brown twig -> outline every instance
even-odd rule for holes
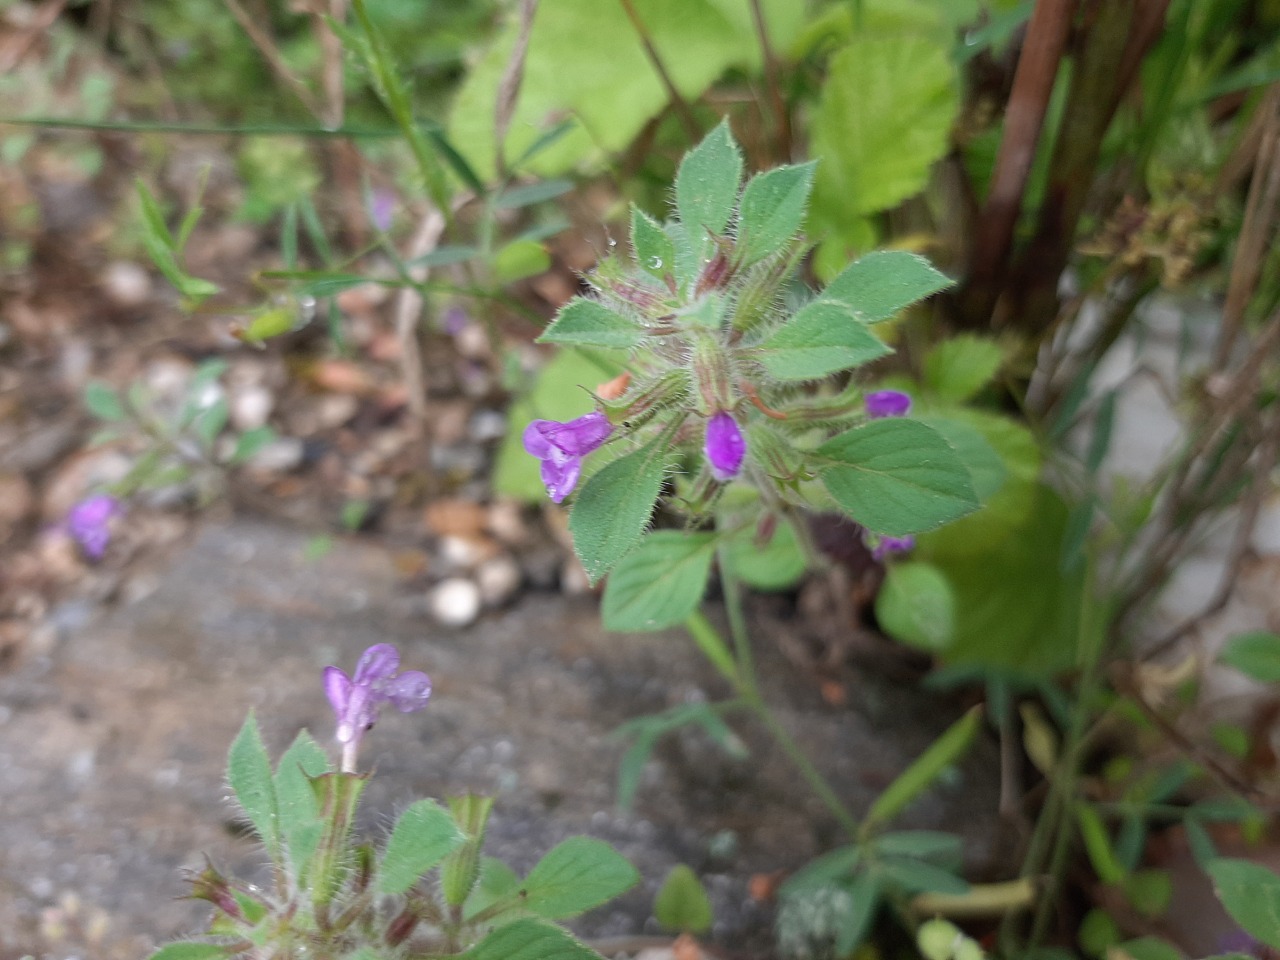
[[[525,63],[538,4],[538,0],[521,0],[520,15],[520,28],[515,47],[500,82],[495,104],[495,169],[500,177],[505,177],[507,172],[505,145],[510,125],[516,106],[525,70]]]
[[[398,294],[394,307],[394,324],[399,344],[401,369],[407,394],[407,403],[413,425],[423,439],[429,456],[429,445],[425,379],[418,330],[424,299],[422,293],[416,287],[405,287]],[[431,209],[421,221],[404,255],[406,262],[423,257],[435,248],[445,227],[445,218],[437,209]],[[410,277],[419,285],[426,280],[429,270],[426,266],[410,269]]]
[[[257,49],[270,69],[295,96],[308,112],[317,117],[322,116],[322,112],[311,91],[293,72],[270,37],[254,19],[238,0],[223,0],[226,6],[238,24]]]
[[[668,95],[670,101],[685,128],[687,135],[691,141],[698,141],[700,134],[699,126],[689,105],[676,87],[651,39],[650,35],[634,6],[634,0],[620,0],[627,15],[640,40],[647,58],[657,74]]]

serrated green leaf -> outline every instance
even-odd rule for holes
[[[1280,635],[1267,631],[1255,631],[1234,636],[1228,642],[1218,657],[1221,662],[1242,672],[1256,680],[1266,683],[1280,682]]]
[[[995,377],[1003,361],[1003,353],[999,344],[991,340],[970,334],[962,334],[943,341],[931,349],[924,359],[924,382],[931,391],[944,400],[959,403],[972,398]]]
[[[574,938],[559,926],[539,920],[521,919],[500,927],[490,933],[478,944],[459,956],[461,960],[601,960],[600,955]]]
[[[695,251],[708,252],[712,246],[712,235],[719,236],[725,233],[736,205],[743,168],[742,156],[731,134],[727,120],[723,120],[700,143],[686,154],[679,167],[675,183],[676,208],[684,231]]]
[[[149,960],[217,960],[232,956],[232,952],[230,948],[224,945],[195,942],[178,942],[168,944],[151,954]]]
[[[876,598],[875,608],[877,621],[890,636],[910,646],[932,653],[944,651],[954,639],[955,619],[955,604],[954,595],[946,578],[935,566],[919,561],[890,564],[883,584]]]
[[[628,349],[638,344],[645,335],[644,329],[635,322],[609,309],[597,301],[577,297],[564,306],[553,321],[539,337],[537,342],[549,342],[573,345]]]
[[[883,791],[870,808],[864,819],[864,826],[887,822],[895,817],[936,780],[946,768],[958,762],[973,742],[981,723],[980,709],[974,707],[953,724]]]
[[[1245,932],[1273,949],[1280,949],[1280,876],[1263,865],[1240,859],[1220,858],[1207,863],[1206,869],[1213,882],[1216,893],[1226,910]]]
[[[674,244],[662,226],[633,204],[631,211],[631,240],[637,263],[644,271],[660,280],[669,274],[674,276],[676,272]]]
[[[780,380],[791,381],[818,379],[836,372],[863,365],[892,353],[891,349],[862,324],[848,306],[835,300],[821,299],[808,303],[757,348],[759,360],[773,378]]]
[[[747,183],[740,202],[735,259],[742,265],[750,265],[784,248],[798,233],[802,225],[812,187],[816,160],[802,165],[780,167],[758,174]]]
[[[898,537],[932,529],[973,511],[979,506],[968,471],[947,442],[935,431],[921,423],[903,418],[876,420],[837,436],[818,448],[817,454],[829,461],[820,467],[822,483],[839,506],[853,519],[874,532]]]
[[[104,382],[95,380],[88,383],[84,391],[84,403],[89,412],[100,419],[109,422],[120,422],[126,418],[126,413],[120,395],[114,389]]]
[[[858,320],[871,324],[891,318],[906,307],[952,285],[953,281],[940,272],[924,257],[903,251],[886,250],[869,253],[845,268],[820,294],[821,299],[839,301],[853,310]]]
[[[228,766],[228,779],[239,803],[264,843],[273,859],[278,859],[280,847],[277,800],[270,763],[258,727],[255,714],[251,710],[229,751]]]
[[[653,914],[661,925],[669,930],[700,935],[710,929],[713,919],[712,908],[705,889],[693,870],[685,864],[678,864],[668,874],[655,898]]]
[[[434,801],[425,799],[414,803],[402,813],[396,823],[380,863],[377,884],[379,891],[386,894],[399,894],[408,891],[422,876],[465,842],[466,838],[448,811]]]
[[[573,536],[575,549],[591,582],[595,583],[613,568],[639,541],[661,490],[666,464],[665,440],[660,439],[611,463],[589,479],[578,494],[570,515],[569,528]]]
[[[730,574],[751,588],[764,591],[785,590],[795,585],[806,572],[807,560],[790,520],[779,520],[773,534],[766,544],[758,544],[754,528],[744,528],[724,539],[722,547],[722,560]]]
[[[651,533],[621,560],[610,574],[602,604],[602,616],[605,629],[622,632],[659,630],[682,623],[697,607],[703,596],[715,551],[716,537],[710,533],[687,533],[669,530]]]
[[[565,919],[575,916],[610,900],[624,892],[638,882],[639,874],[629,862],[604,841],[588,837],[573,837],[556,846],[537,863],[525,879],[523,886],[525,908],[547,919]]]
[[[299,732],[293,743],[280,759],[273,780],[277,801],[280,830],[293,867],[301,872],[314,854],[322,832],[319,802],[310,779],[330,772],[328,757],[304,729]]]

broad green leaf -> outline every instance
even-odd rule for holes
[[[505,284],[541,274],[548,270],[551,265],[550,256],[545,246],[535,241],[526,239],[513,241],[496,252],[491,263],[494,279],[498,284]]]
[[[953,724],[883,791],[872,805],[864,819],[864,825],[884,823],[894,818],[934,782],[946,768],[958,762],[967,751],[981,725],[981,716],[979,708],[973,708]]]
[[[1244,673],[1251,678],[1266,683],[1280,682],[1280,635],[1267,631],[1258,631],[1236,635],[1230,639],[1218,657],[1220,661]]]
[[[785,881],[779,891],[781,896],[786,897],[798,895],[820,888],[838,885],[852,876],[862,860],[862,851],[858,846],[849,845],[824,854],[807,864]]]
[[[633,347],[643,339],[645,332],[643,328],[633,321],[611,310],[594,300],[577,297],[564,306],[550,325],[539,337],[537,341],[575,345],[609,347],[625,349]]]
[[[588,837],[573,837],[556,846],[537,863],[525,879],[523,886],[525,908],[547,919],[566,919],[605,903],[629,889],[639,880],[639,875],[633,866],[604,841]]]
[[[861,322],[872,324],[891,318],[906,307],[952,285],[953,281],[940,272],[924,257],[903,251],[886,250],[869,253],[848,266],[825,287],[820,295],[822,300],[835,300],[847,305]]]
[[[228,779],[239,803],[266,846],[272,859],[278,859],[280,845],[277,800],[270,763],[258,727],[255,714],[251,710],[229,751],[228,768]]]
[[[401,814],[392,833],[381,861],[377,884],[380,892],[387,894],[405,893],[429,870],[464,843],[466,838],[448,811],[432,800],[424,799],[414,803]]]
[[[539,475],[540,462],[525,451],[521,439],[524,428],[531,420],[541,418],[564,422],[589,412],[594,406],[589,390],[617,375],[621,368],[615,363],[593,354],[571,349],[561,349],[538,373],[532,391],[512,404],[508,414],[509,429],[500,447],[494,471],[493,486],[498,493],[534,503],[545,502],[546,492]]]
[[[149,960],[219,960],[233,955],[231,948],[224,945],[195,942],[178,942],[168,944],[150,955]]]
[[[1218,896],[1226,910],[1245,932],[1273,949],[1280,949],[1280,876],[1263,865],[1241,859],[1221,858],[1209,862],[1206,867]]]
[[[304,729],[299,732],[293,743],[280,759],[273,779],[277,800],[280,830],[294,868],[301,871],[311,859],[321,835],[320,805],[310,780],[329,772],[329,761],[325,752]]]
[[[717,539],[713,533],[690,533],[668,530],[650,533],[616,565],[609,577],[602,604],[602,615],[605,629],[616,631],[642,631],[659,630],[682,623],[695,609],[703,598]]]
[[[574,938],[566,931],[557,925],[534,919],[521,919],[494,929],[480,943],[458,956],[460,960],[600,960],[600,955]]]
[[[812,155],[821,159],[815,186],[815,212],[822,210],[828,222],[870,214],[896,205],[925,187],[931,166],[949,150],[949,134],[959,106],[956,73],[946,41],[918,36],[879,37],[858,35],[830,58],[826,78],[812,125]]]
[[[735,258],[739,264],[750,265],[784,248],[796,236],[802,225],[812,186],[815,161],[801,165],[779,167],[754,176],[746,185],[740,203]]]
[[[727,120],[723,120],[700,143],[686,154],[680,164],[675,181],[675,203],[681,224],[693,248],[705,257],[712,248],[712,236],[723,235],[726,231],[737,201],[743,166],[741,153],[731,134]]]
[[[945,650],[954,638],[955,614],[955,599],[947,579],[937,568],[923,561],[890,564],[875,603],[876,618],[881,627],[892,637],[910,646],[932,653]]]
[[[818,379],[839,371],[862,365],[890,354],[892,350],[861,323],[850,308],[843,303],[828,298],[808,303],[757,347],[759,361],[774,379],[790,381]]]
[[[705,889],[693,870],[685,864],[678,864],[668,874],[656,896],[654,904],[654,916],[662,926],[669,930],[700,935],[710,929],[713,919],[712,908]]]
[[[937,432],[919,422],[903,418],[889,418],[870,422],[840,435],[819,447],[816,453],[827,461],[820,467],[822,482],[835,501],[850,517],[874,532],[898,537],[928,530],[970,513],[979,506],[968,471],[947,442]]]
[[[577,495],[570,517],[569,528],[573,536],[575,549],[591,582],[595,583],[613,568],[639,541],[661,490],[666,465],[664,439],[660,439],[609,464],[589,479]]]
[[[970,334],[961,334],[938,343],[926,356],[924,362],[924,383],[933,393],[946,400],[959,403],[972,398],[995,377],[1003,361],[1003,351],[997,342]]]
[[[509,901],[514,907],[519,905],[520,876],[502,861],[492,857],[485,856],[481,858],[478,880],[464,906],[464,918],[468,919],[496,904]]]
[[[102,420],[109,422],[118,422],[126,419],[126,413],[120,395],[106,383],[97,380],[88,382],[84,391],[84,405],[95,416]]]
[[[914,418],[940,433],[967,468],[977,497],[984,504],[1002,488],[1008,478],[1008,472],[998,452],[979,429],[963,419],[953,419],[945,416],[925,416]]]
[[[770,540],[762,545],[757,543],[755,529],[747,527],[722,540],[722,561],[732,575],[754,589],[767,591],[787,589],[795,585],[804,574],[807,567],[806,557],[790,520],[779,520]]]
[[[904,858],[892,858],[879,861],[873,867],[878,876],[909,893],[937,893],[953,895],[963,895],[969,891],[969,883],[951,872],[924,861]]]
[[[900,856],[918,859],[932,859],[959,863],[963,852],[963,841],[959,836],[946,832],[926,830],[909,830],[884,834],[874,841],[877,853],[883,856]]]
[[[675,276],[675,250],[673,242],[662,226],[633,204],[631,214],[631,240],[637,263],[643,270],[660,280],[667,275]]]

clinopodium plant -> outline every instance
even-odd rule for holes
[[[515,957],[600,960],[600,956],[555,923],[603,904],[630,888],[639,878],[633,867],[604,842],[586,837],[569,838],[546,854],[523,879],[500,861],[480,854],[492,799],[474,795],[451,798],[443,805],[426,798],[405,808],[384,844],[365,843],[351,836],[356,807],[370,776],[356,772],[357,749],[385,703],[409,713],[425,706],[432,690],[427,675],[418,671],[399,672],[399,654],[393,646],[380,643],[366,650],[352,676],[335,667],[326,668],[322,682],[335,714],[341,765],[335,769],[325,751],[303,730],[272,771],[254,716],[250,715],[230,750],[228,778],[245,816],[263,842],[270,861],[270,879],[260,886],[225,877],[210,864],[191,879],[191,898],[208,901],[216,909],[208,937],[163,946],[150,960],[228,960],[242,958],[350,960],[408,960],[466,955],[467,960],[510,960]]]
[[[676,176],[674,219],[662,224],[633,208],[631,225],[634,259],[611,255],[587,277],[593,292],[569,301],[541,337],[543,342],[616,351],[625,374],[597,389],[596,410],[569,422],[535,420],[524,433],[525,448],[542,461],[542,478],[552,499],[560,503],[578,487],[570,521],[577,552],[593,582],[613,571],[603,604],[607,626],[625,630],[657,629],[685,621],[700,601],[713,554],[728,538],[745,537],[763,550],[785,525],[790,541],[805,534],[796,520],[805,511],[839,511],[863,526],[878,556],[911,546],[911,535],[938,527],[979,507],[969,470],[951,441],[956,428],[907,418],[911,398],[895,391],[867,393],[848,373],[893,352],[872,329],[909,305],[948,286],[951,281],[919,256],[899,251],[873,252],[850,265],[816,294],[795,280],[796,268],[808,248],[800,234],[815,165],[782,166],[754,176],[741,188],[744,161],[724,122],[685,157]],[[645,531],[667,481],[675,481],[669,504],[690,520],[688,535]],[[579,483],[588,457],[596,471]]]

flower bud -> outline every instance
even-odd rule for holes
[[[910,410],[912,402],[911,397],[904,392],[893,390],[882,390],[868,393],[865,398],[867,414],[870,419],[877,419],[887,417],[905,416]]]
[[[736,422],[730,414],[723,411],[712,416],[707,424],[704,450],[713,475],[719,482],[726,482],[736,477],[741,470],[746,451],[746,442]]]

